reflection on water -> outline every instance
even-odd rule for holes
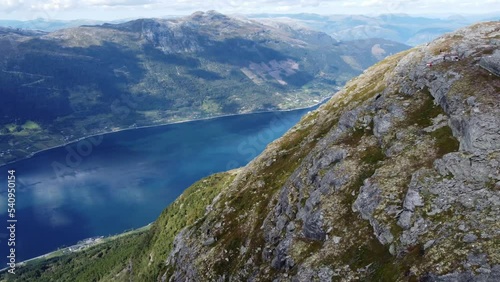
[[[161,211],[191,184],[204,176],[244,165],[260,153],[268,143],[279,137],[299,120],[310,109],[285,112],[244,115],[119,132],[43,152],[31,158],[0,168],[6,173],[7,169],[15,169],[18,178],[17,203],[17,240],[16,249],[18,261],[39,255],[92,236],[116,234],[125,230],[142,226],[154,221]],[[6,194],[2,192],[0,202],[0,215],[6,220]],[[7,254],[6,233],[2,230],[0,234],[1,254]],[[2,255],[1,262],[5,266],[6,258]]]

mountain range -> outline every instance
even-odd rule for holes
[[[359,39],[366,39],[379,38],[398,42],[413,46],[426,43],[443,34],[479,21],[497,21],[500,17],[497,13],[488,13],[477,15],[454,15],[445,17],[427,16],[418,16],[399,13],[388,13],[376,16],[366,15],[316,14],[307,13],[295,14],[288,14],[250,14],[241,16],[261,21],[277,21],[297,27],[308,27],[328,34],[339,41],[347,41]],[[26,21],[12,20],[0,20],[0,26],[33,30],[50,31],[89,24],[104,24],[106,21],[88,20],[52,20],[40,18]],[[128,20],[123,19],[111,21],[110,23],[122,23]],[[180,16],[165,16],[161,18],[177,18]],[[237,14],[232,16],[239,17]]]
[[[41,150],[67,143],[86,136],[124,129],[233,114],[290,109],[311,106],[330,96],[349,80],[369,66],[388,55],[407,49],[406,45],[379,39],[340,42],[324,33],[305,28],[294,28],[282,23],[265,24],[261,22],[239,17],[230,17],[213,11],[196,13],[186,17],[173,19],[140,19],[117,24],[87,25],[48,32],[0,27],[0,101],[4,106],[0,110],[0,164],[17,160]]]
[[[376,16],[358,15],[328,15],[308,14],[305,13],[301,14],[257,14],[249,15],[250,18],[262,20],[283,22],[294,26],[309,27],[326,33],[340,41],[359,39],[381,38],[406,44],[412,46],[426,43],[445,33],[453,31],[479,21],[498,20],[500,15],[489,14],[474,16],[462,16],[458,15],[445,18],[435,18],[431,17],[415,16],[404,14],[384,14]]]

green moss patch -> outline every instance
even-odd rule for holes
[[[455,152],[459,150],[459,141],[453,136],[451,128],[448,126],[444,126],[430,133],[430,135],[434,138],[437,149],[437,155],[439,158],[446,154],[451,152]]]
[[[41,127],[38,123],[31,121],[26,121],[22,126],[23,129],[26,130],[40,130],[41,128]]]
[[[424,89],[421,93],[417,94],[421,100],[419,106],[413,108],[408,114],[403,125],[410,125],[415,124],[422,128],[427,127],[432,125],[432,120],[440,114],[444,114],[444,112],[440,106],[434,103],[434,99],[430,93],[428,89]]]

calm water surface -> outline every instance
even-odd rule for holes
[[[16,198],[17,221],[16,230],[16,249],[17,261],[28,259],[54,250],[59,247],[72,245],[78,241],[92,236],[116,234],[128,229],[141,227],[155,220],[162,210],[175,199],[191,184],[207,175],[245,165],[262,151],[268,143],[279,137],[297,122],[309,109],[286,112],[264,113],[235,116],[155,127],[123,131],[90,138],[62,147],[42,152],[29,159],[23,160],[0,168],[7,180],[7,169],[15,169],[18,187]],[[6,238],[8,233],[3,227],[0,231],[1,268],[6,267],[8,250]],[[0,195],[0,214],[4,225],[7,219],[7,197],[5,188]]]

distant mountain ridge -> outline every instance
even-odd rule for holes
[[[326,33],[338,40],[353,40],[358,39],[381,38],[406,44],[413,46],[431,41],[437,37],[443,34],[479,21],[496,20],[500,19],[500,15],[496,15],[488,14],[476,16],[454,16],[446,18],[435,18],[402,14],[384,14],[376,16],[356,15],[329,15],[309,14],[305,13],[303,14],[253,14],[247,16],[253,19],[283,22],[293,25],[306,26]]]
[[[41,18],[36,19],[22,21],[20,20],[4,20],[0,19],[0,26],[22,29],[32,30],[36,30],[48,32],[54,31],[59,29],[63,29],[67,28],[76,27],[83,25],[92,25],[101,24],[105,23],[104,21],[90,20],[53,20]],[[112,21],[112,23],[118,23],[123,21]]]
[[[479,21],[492,21],[500,19],[500,14],[488,13],[480,15],[454,15],[447,17],[417,16],[404,14],[389,13],[376,16],[362,15],[315,14],[311,13],[285,14],[250,14],[242,16],[238,15],[231,15],[237,18],[247,18],[259,20],[272,20],[276,22],[285,22],[293,26],[309,27],[326,33],[338,40],[347,41],[361,39],[380,38],[410,45],[416,45],[428,42],[440,35]],[[41,18],[26,21],[12,20],[0,20],[0,26],[15,28],[37,30],[49,32],[84,25],[90,25],[105,24],[105,21],[91,20],[50,20]],[[122,19],[107,22],[113,24],[123,23],[131,20]],[[165,16],[161,19],[183,18],[180,16]]]
[[[335,89],[386,55],[406,49],[405,45],[384,41],[340,43],[324,33],[306,29],[295,29],[285,24],[268,25],[250,19],[230,17],[213,11],[195,13],[187,17],[172,19],[140,19],[118,24],[88,25],[49,32],[8,29],[0,29],[0,103],[10,106],[0,108],[0,163],[15,160],[42,149],[59,145],[85,136],[129,128],[232,114],[288,109],[312,105],[331,95]],[[374,45],[378,51],[372,54]]]

